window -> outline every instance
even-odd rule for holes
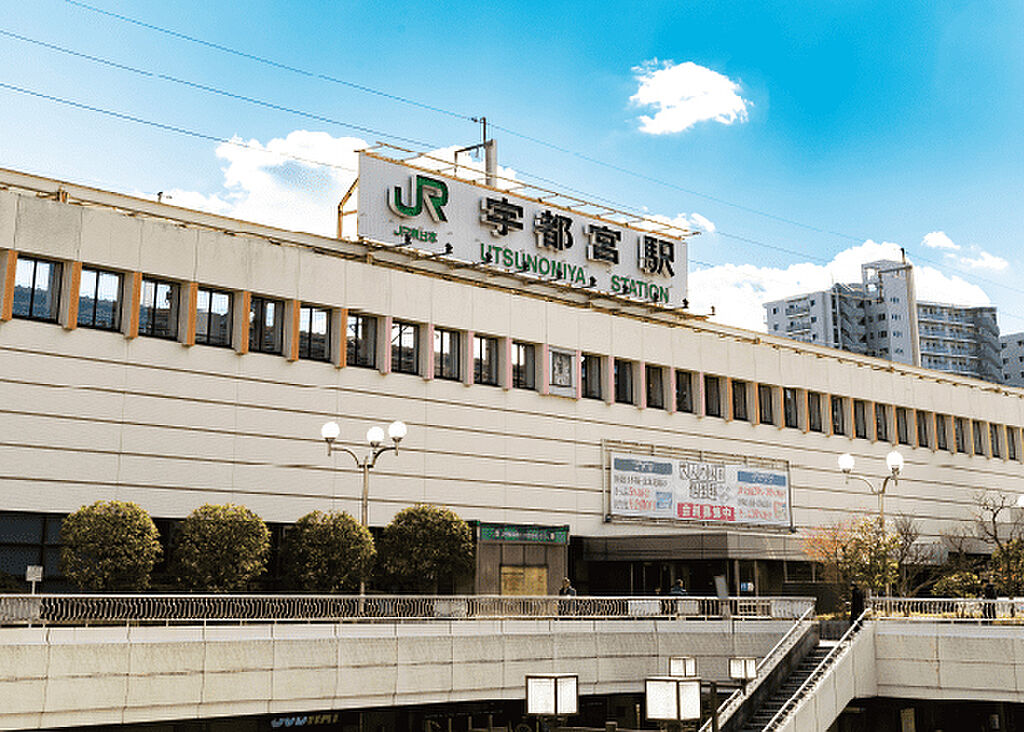
[[[196,310],[195,343],[200,344],[222,346],[231,346],[232,304],[232,295],[228,292],[203,288],[197,289]]]
[[[956,452],[963,453],[967,453],[967,447],[966,440],[967,432],[965,419],[958,417],[954,419],[954,434],[955,438]]]
[[[888,442],[890,439],[888,430],[889,426],[889,412],[888,405],[877,403],[874,405],[876,441]]]
[[[764,384],[758,384],[758,392],[759,424],[775,424],[774,415],[774,398],[772,386]]]
[[[535,348],[533,344],[513,342],[512,349],[512,387],[523,389],[536,389]]]
[[[418,325],[401,321],[392,321],[391,338],[391,356],[392,360],[391,367],[392,371],[400,373],[413,374],[419,373]]]
[[[349,314],[347,321],[346,346],[346,361],[348,365],[367,368],[376,368],[377,332],[377,321],[375,317],[363,314]]]
[[[249,324],[249,351],[276,354],[281,354],[283,349],[283,303],[276,300],[253,296],[250,303]]]
[[[498,385],[498,341],[497,337],[474,335],[474,354],[473,358],[474,378],[474,383],[489,385]]]
[[[122,277],[119,273],[82,267],[79,291],[77,325],[83,327],[117,331],[120,327],[121,317]]]
[[[634,404],[633,383],[633,363],[620,359],[614,359],[614,395],[616,403],[630,404]]]
[[[784,421],[785,426],[789,428],[799,428],[799,392],[793,388],[783,388],[783,399]]]
[[[1006,428],[1007,457],[1011,460],[1019,461],[1018,440],[1018,432],[1017,428],[1011,427]]]
[[[844,435],[847,433],[845,419],[844,399],[841,396],[831,395],[831,402],[832,433],[836,435]]]
[[[550,349],[550,384],[553,393],[565,396],[575,396],[573,390],[575,382],[574,376],[574,364],[575,354],[567,351]]]
[[[929,425],[930,417],[929,413],[921,411],[916,411],[917,433],[917,438],[918,446],[923,447],[930,447],[931,445]]]
[[[817,392],[808,392],[808,431],[823,432],[821,394]]]
[[[720,381],[719,377],[710,375],[704,375],[705,399],[705,413],[707,416],[722,417],[720,391]]]
[[[747,382],[740,380],[731,380],[732,398],[732,419],[742,421],[748,421],[747,396],[748,387]]]
[[[177,338],[179,295],[179,284],[144,277],[142,281],[139,321],[139,335],[173,339]]]
[[[59,263],[50,261],[25,257],[18,257],[15,271],[15,285],[12,306],[12,313],[14,317],[54,322],[58,321],[60,280],[61,267]]]
[[[299,328],[299,339],[298,358],[323,361],[330,361],[331,357],[330,331],[331,311],[326,308],[303,305],[300,307]]]
[[[983,434],[982,423],[978,421],[972,421],[973,451],[974,455],[985,455],[985,449],[983,441]]]
[[[646,398],[646,405],[651,408],[665,409],[665,403],[663,377],[663,368],[651,365],[645,365],[645,372]]]
[[[679,370],[675,373],[676,381],[676,410],[683,412],[694,413],[693,382],[691,372]]]
[[[853,405],[854,427],[855,437],[863,439],[868,439],[868,433],[866,419],[866,405],[864,401],[860,400],[854,400]]]
[[[906,445],[910,445],[909,434],[908,414],[906,408],[897,407],[895,412],[896,416],[896,420],[897,440],[898,444]]]
[[[949,446],[947,434],[948,425],[947,424],[948,420],[946,416],[938,414],[936,416],[935,428],[936,434],[936,447],[940,450],[948,450]]]
[[[998,425],[990,423],[989,427],[990,447],[990,452],[992,457],[997,458],[1001,457],[1002,449],[1001,451],[1000,431]]]
[[[601,384],[601,357],[591,354],[583,354],[582,358],[581,371],[582,386],[581,390],[583,398],[594,399],[603,399]]]
[[[435,377],[450,380],[461,380],[460,334],[456,331],[440,328],[434,328],[434,365]]]

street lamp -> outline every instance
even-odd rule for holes
[[[363,527],[368,527],[369,474],[379,457],[386,452],[392,451],[397,455],[399,443],[407,434],[407,425],[401,421],[394,421],[387,427],[387,435],[392,441],[394,445],[383,447],[381,446],[385,439],[385,430],[378,426],[370,427],[366,434],[366,440],[370,447],[369,452],[361,459],[349,448],[336,446],[335,442],[340,434],[340,427],[335,421],[328,421],[321,427],[321,436],[327,444],[328,457],[336,451],[344,452],[351,456],[362,472],[361,518],[360,522]],[[365,582],[360,582],[360,594],[365,594]]]
[[[876,488],[875,484],[864,476],[853,474],[856,459],[849,453],[844,453],[838,456],[837,463],[847,482],[852,477],[865,483],[868,487],[871,494],[878,496],[880,524],[884,527],[885,522],[884,501],[885,493],[891,480],[893,486],[897,484],[904,465],[904,457],[898,452],[894,450],[886,455],[886,463],[889,470],[889,475],[885,476],[880,486]]]

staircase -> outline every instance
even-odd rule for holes
[[[779,689],[760,706],[742,728],[740,732],[761,732],[777,713],[796,692],[836,645],[835,641],[823,641],[808,654],[790,675]]]

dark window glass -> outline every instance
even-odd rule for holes
[[[633,363],[626,360],[614,359],[614,394],[616,403],[634,404],[633,381]]]
[[[179,288],[178,284],[154,279],[143,278],[141,287],[139,323],[139,335],[173,339],[177,337],[178,322]]]
[[[330,329],[331,315],[331,309],[304,305],[300,307],[299,330],[299,358],[322,361],[331,361]]]
[[[930,432],[929,428],[930,414],[926,412],[917,411],[916,415],[917,423],[917,434],[918,446],[923,447],[930,447]]]
[[[948,420],[946,416],[942,415],[936,415],[936,445],[939,450],[949,450],[947,433],[948,425]]]
[[[799,428],[799,392],[793,388],[783,388],[784,423],[787,428]]]
[[[847,434],[844,398],[832,394],[831,401],[832,433],[836,435],[843,435]]]
[[[461,380],[460,337],[459,332],[440,328],[436,328],[434,332],[434,351],[435,377],[443,379],[456,380]]]
[[[581,364],[581,391],[582,397],[592,399],[603,399],[601,384],[601,360],[600,356],[589,354],[583,354]]]
[[[748,387],[747,382],[740,380],[731,380],[732,400],[732,419],[740,421],[746,421],[749,419],[747,405],[747,395]]]
[[[681,371],[676,371],[676,409],[679,411],[692,413],[694,409],[693,386],[692,373],[688,371]]]
[[[1011,427],[1006,427],[1007,441],[1007,455],[1010,460],[1018,460],[1018,429]]]
[[[279,301],[260,297],[251,297],[249,320],[249,351],[275,354],[281,354],[283,346],[283,303]]]
[[[908,413],[906,408],[896,407],[896,418],[897,440],[898,444],[906,445],[910,444],[909,435]]]
[[[360,314],[350,314],[347,321],[346,348],[346,361],[348,365],[367,368],[372,368],[376,367],[377,334],[376,333],[377,319],[372,316]]]
[[[973,455],[985,455],[985,450],[982,423],[978,421],[972,421],[973,435]]]
[[[720,382],[719,377],[710,375],[704,375],[705,399],[705,413],[707,416],[722,417],[720,387]]]
[[[855,435],[857,438],[868,439],[868,432],[866,420],[866,405],[864,401],[860,400],[854,400],[853,405],[854,421]]]
[[[1001,457],[1002,452],[1001,447],[1001,443],[999,431],[999,427],[994,424],[989,424],[990,448],[991,457],[997,458]]]
[[[964,418],[954,418],[954,431],[956,451],[960,453],[967,453],[967,445],[966,441],[967,437],[967,430],[965,420]]]
[[[498,385],[498,339],[494,337],[474,335],[474,360],[473,364],[474,372],[474,383],[489,385]]]
[[[775,424],[774,415],[774,406],[773,389],[770,385],[758,384],[759,424]]]
[[[533,344],[514,342],[512,348],[512,379],[514,388],[529,389],[535,389],[536,379],[536,371],[535,348]]]
[[[226,346],[231,346],[232,296],[229,292],[200,288],[197,290],[195,343],[200,344]]]
[[[54,322],[58,321],[60,280],[61,265],[57,262],[18,256],[15,272],[15,285],[12,306],[12,313],[14,317]]]
[[[397,321],[393,321],[391,332],[391,355],[392,361],[391,365],[392,371],[400,373],[415,374],[419,373],[418,326],[412,323]]]
[[[817,392],[808,392],[808,431],[823,432],[821,394]]]
[[[648,407],[663,409],[665,405],[663,377],[663,368],[651,365],[645,365],[646,403]]]
[[[119,330],[121,321],[122,276],[117,273],[83,267],[80,280],[77,322],[79,326],[107,330]]]
[[[888,431],[889,423],[888,405],[877,403],[874,405],[876,440],[885,442],[889,442],[889,435]]]

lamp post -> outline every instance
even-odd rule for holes
[[[368,527],[369,476],[379,457],[386,452],[392,451],[397,455],[399,443],[407,435],[407,425],[401,421],[394,421],[387,427],[387,435],[394,443],[389,446],[382,446],[385,439],[385,431],[379,426],[370,427],[366,434],[366,439],[371,449],[361,458],[350,448],[336,446],[335,442],[340,434],[340,427],[335,421],[328,421],[321,427],[321,436],[327,444],[328,457],[338,450],[351,456],[362,472],[361,517],[360,522],[363,527]],[[360,581],[360,595],[365,594],[365,581]]]
[[[876,488],[875,484],[864,476],[853,474],[856,459],[849,453],[844,453],[838,456],[838,466],[844,475],[847,483],[851,477],[866,483],[871,494],[878,496],[880,522],[883,529],[885,523],[884,500],[885,493],[890,483],[896,485],[904,465],[904,458],[899,452],[892,450],[886,457],[886,463],[890,472],[883,480],[880,486]]]

